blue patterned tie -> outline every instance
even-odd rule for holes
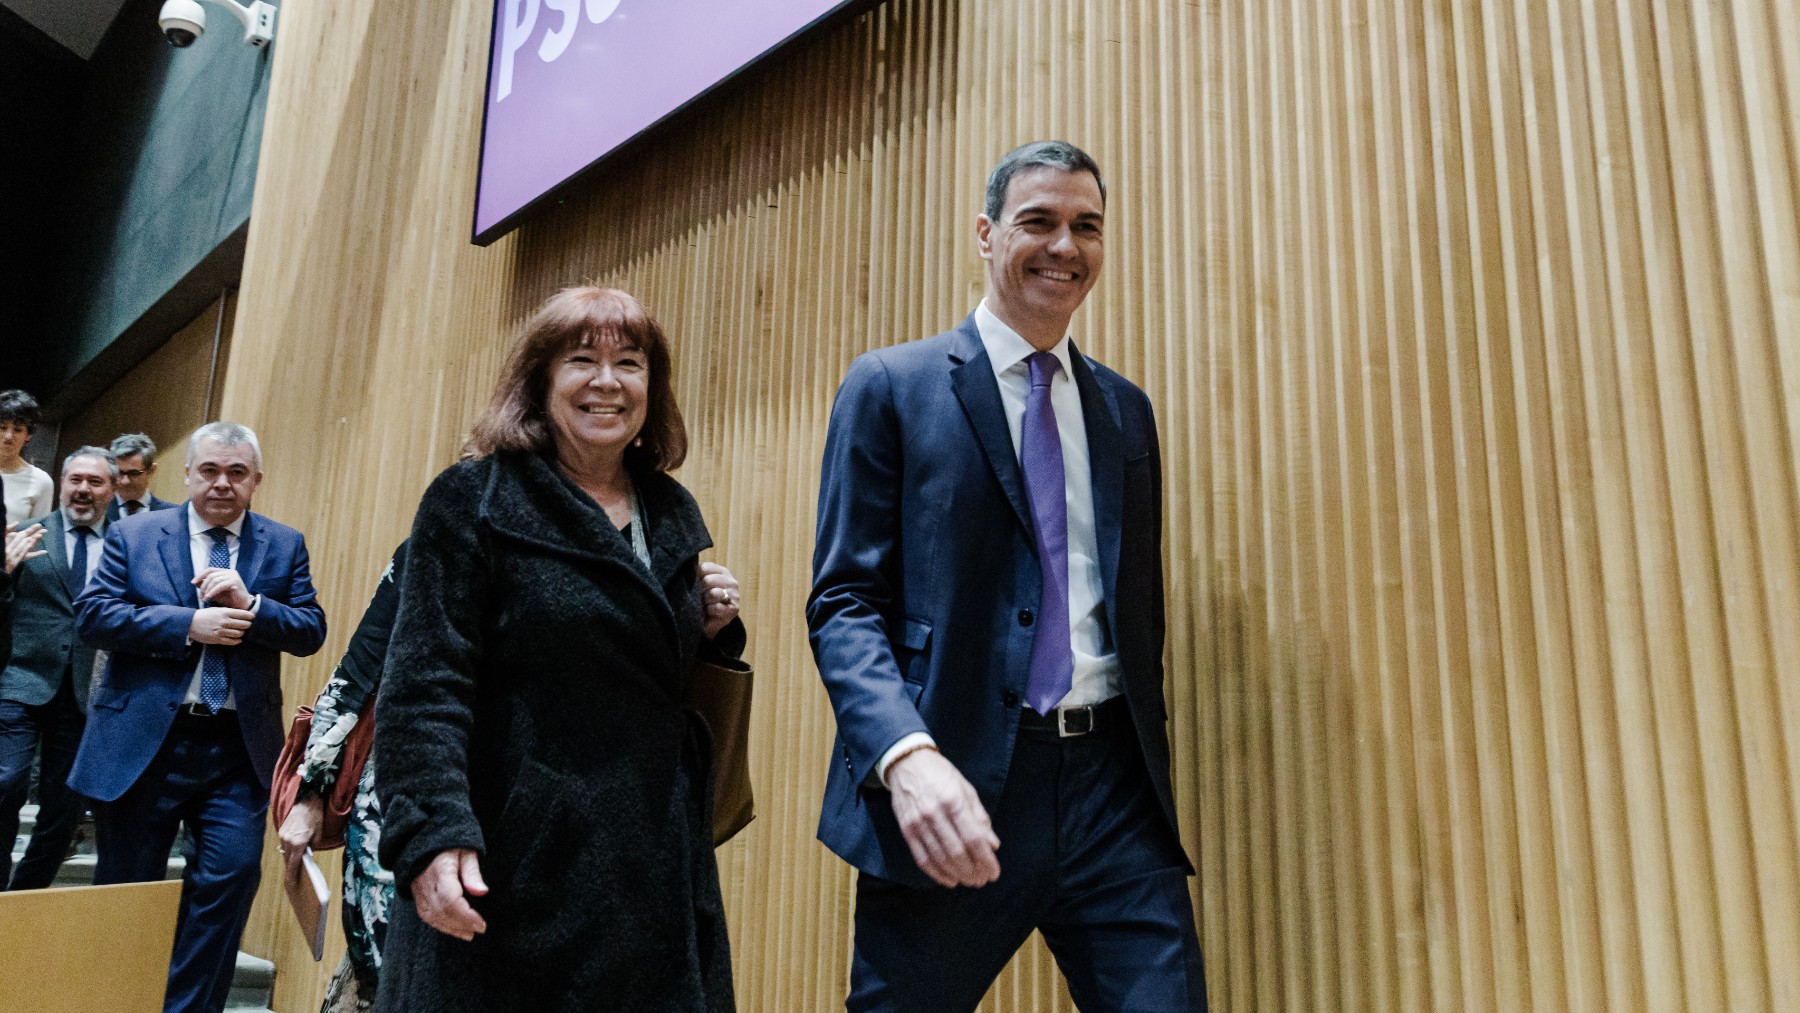
[[[1052,353],[1041,351],[1029,356],[1030,388],[1021,429],[1021,465],[1025,478],[1041,574],[1042,590],[1026,690],[1026,702],[1039,714],[1050,714],[1071,689],[1073,664],[1068,607],[1068,573],[1066,483],[1059,429],[1051,398],[1051,384],[1062,364]]]
[[[229,692],[229,684],[223,650],[217,645],[207,645],[203,651],[200,701],[210,712],[217,713],[225,705]],[[212,527],[207,532],[214,542],[209,552],[208,566],[215,568],[229,568],[228,528]]]

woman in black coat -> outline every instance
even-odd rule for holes
[[[473,431],[466,459],[437,477],[419,505],[377,720],[382,768],[377,790],[386,820],[380,850],[397,886],[377,1003],[379,1011],[728,1011],[734,1008],[726,930],[710,831],[710,753],[704,725],[683,706],[683,684],[696,658],[735,659],[744,644],[737,582],[723,567],[697,559],[712,543],[693,497],[667,473],[685,454],[685,432],[673,398],[668,351],[660,331],[636,300],[614,289],[564,289],[537,311],[513,350],[496,393]]]

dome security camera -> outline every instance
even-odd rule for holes
[[[191,46],[206,30],[205,10],[199,0],[164,0],[159,16],[159,25],[172,46],[180,48]],[[251,0],[247,3],[240,3],[236,0],[209,0],[231,12],[245,26],[244,42],[254,48],[263,48],[272,40],[276,8],[265,0]]]
[[[159,25],[172,46],[176,48],[187,48],[206,31],[205,10],[197,0],[164,0],[159,16]]]

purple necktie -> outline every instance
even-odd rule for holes
[[[1050,714],[1071,688],[1073,665],[1068,608],[1068,576],[1066,486],[1060,435],[1051,397],[1051,384],[1062,363],[1050,352],[1040,351],[1029,356],[1030,387],[1021,429],[1021,461],[1033,523],[1042,581],[1042,588],[1026,690],[1026,702],[1039,714]]]

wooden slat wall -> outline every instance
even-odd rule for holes
[[[557,285],[602,280],[642,295],[672,333],[695,452],[681,474],[707,509],[723,560],[744,578],[760,685],[752,746],[762,817],[722,852],[743,1010],[836,1009],[846,988],[850,875],[811,839],[833,725],[804,642],[802,619],[820,446],[835,382],[856,352],[951,326],[979,297],[972,229],[983,172],[1013,142],[1056,134],[1091,149],[1111,173],[1110,264],[1075,331],[1085,348],[1146,386],[1161,413],[1166,474],[1172,730],[1214,1008],[1227,1011],[1800,1010],[1800,678],[1793,659],[1800,620],[1800,8],[1783,0],[1288,0],[1274,3],[895,0],[755,73],[491,249],[466,244],[488,33],[488,0],[402,6],[345,0],[285,8],[224,413],[265,433],[269,478],[257,505],[307,531],[334,628],[325,653],[286,670],[291,705],[322,684],[426,481],[451,460],[517,323]],[[277,1009],[315,1009],[323,985],[268,890],[246,945],[279,961]],[[1045,954],[1035,944],[1006,972],[984,1009],[1011,1012],[1070,1008]]]

